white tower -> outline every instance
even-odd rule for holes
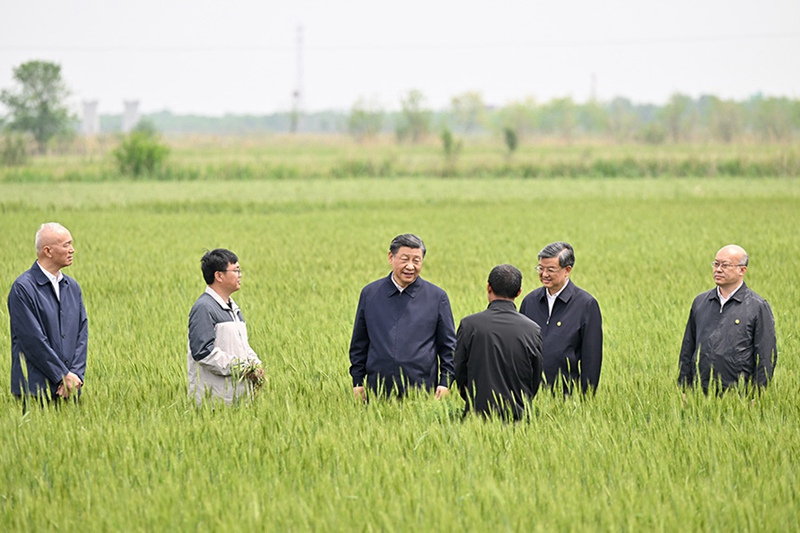
[[[83,111],[81,131],[86,136],[94,136],[98,134],[99,130],[99,117],[97,113],[97,109],[98,103],[96,99],[92,101],[82,101]]]
[[[139,116],[138,109],[139,101],[124,101],[124,112],[122,124],[122,133],[128,133],[133,129],[139,121]]]
[[[298,26],[297,31],[297,76],[295,89],[293,93],[293,105],[291,115],[291,121],[290,128],[292,133],[296,132],[299,128],[299,124],[303,109],[303,59],[302,55],[303,47],[303,30],[302,26]]]

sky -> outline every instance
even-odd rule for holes
[[[124,101],[138,101],[142,114],[167,110],[177,114],[265,114],[292,110],[297,89],[301,111],[349,110],[359,98],[387,110],[399,108],[399,102],[412,88],[422,92],[430,108],[446,109],[455,95],[478,91],[488,105],[501,106],[531,97],[540,103],[565,96],[582,103],[593,97],[602,102],[621,95],[637,103],[663,104],[676,91],[695,98],[705,93],[739,101],[757,94],[800,98],[800,1],[796,0],[601,0],[522,1],[378,0],[135,0],[0,0],[0,88],[14,88],[13,68],[31,59],[60,63],[63,77],[72,92],[70,106],[78,113],[83,101],[97,101],[100,114],[122,114]]]

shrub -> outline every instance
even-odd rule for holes
[[[112,152],[117,161],[120,172],[127,175],[138,176],[145,174],[153,174],[164,162],[169,152],[169,148],[161,142],[156,132],[151,127],[144,126],[136,128],[123,138],[121,144]]]

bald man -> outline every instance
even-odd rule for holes
[[[748,386],[754,385],[759,388],[765,388],[772,377],[777,360],[776,335],[773,315],[769,304],[746,285],[743,279],[748,267],[748,255],[742,247],[731,244],[720,249],[711,265],[716,288],[703,293],[696,297],[692,305],[680,352],[679,384],[684,387],[694,387],[698,365],[702,390],[707,394],[711,383],[720,394],[741,380]]]
[[[76,281],[62,273],[62,269],[72,264],[74,251],[72,236],[66,228],[57,223],[46,223],[41,226],[35,237],[37,261],[13,283],[8,298],[12,354],[11,377],[11,392],[19,398],[37,397],[44,401],[77,397],[83,384],[88,344],[88,322],[80,287]]]

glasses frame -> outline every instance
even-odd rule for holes
[[[738,267],[743,267],[747,265],[743,264],[740,264],[720,263],[716,261],[712,261],[709,265],[713,267],[711,268],[715,270],[720,267],[723,270],[730,270],[731,268]]]
[[[557,269],[553,269],[553,267],[542,267],[541,265],[537,265],[535,268],[536,272],[539,274],[546,272],[550,274],[554,274],[560,271],[565,269],[567,267],[561,267]]]

